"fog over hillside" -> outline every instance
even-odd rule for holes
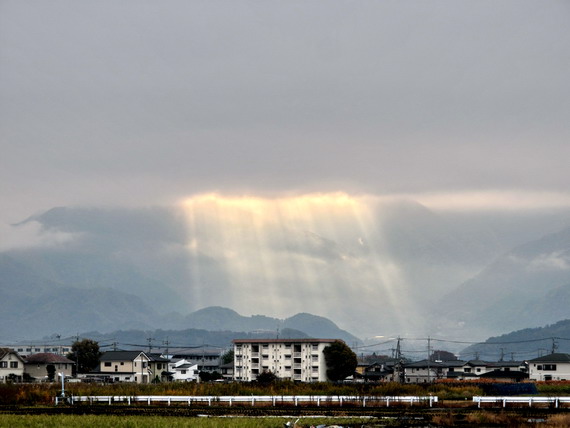
[[[2,284],[7,314],[22,312],[22,334],[37,333],[33,320],[37,318],[59,320],[52,325],[54,334],[73,324],[77,311],[92,314],[93,328],[104,332],[124,321],[126,327],[193,327],[182,323],[183,316],[206,306],[223,306],[247,315],[261,314],[282,319],[300,311],[325,316],[357,336],[433,334],[478,335],[500,332],[492,317],[484,316],[475,324],[466,324],[456,316],[473,317],[484,305],[496,284],[483,281],[465,298],[456,287],[497,263],[509,244],[567,225],[568,214],[563,211],[515,215],[507,231],[502,218],[441,214],[411,200],[383,200],[337,194],[285,199],[225,198],[218,195],[204,195],[189,199],[182,206],[140,209],[61,207],[31,217],[13,227],[20,229],[39,226],[39,244],[3,251]],[[537,297],[538,306],[525,312],[500,308],[499,313],[511,313],[509,328],[532,326],[544,318],[534,318],[546,305]],[[543,266],[525,281],[530,289],[552,273]],[[548,321],[567,312],[563,303],[560,311],[544,311]],[[456,301],[439,303],[448,292],[463,296]],[[557,255],[559,263],[567,263],[561,247],[547,253]],[[539,285],[532,296],[558,292]],[[41,236],[66,236],[49,244],[41,240]],[[467,328],[457,330],[457,321]],[[507,294],[512,286],[501,286]],[[442,311],[450,315],[443,322]],[[539,251],[534,257],[547,257]]]

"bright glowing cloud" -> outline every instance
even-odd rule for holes
[[[190,298],[204,306],[214,304],[228,305],[243,313],[272,313],[283,315],[305,311],[324,314],[334,313],[341,323],[358,314],[358,305],[377,305],[389,308],[381,317],[392,318],[391,324],[406,324],[406,313],[391,309],[406,307],[412,312],[413,306],[408,295],[408,285],[398,265],[383,246],[383,228],[382,219],[375,210],[376,199],[365,196],[354,197],[344,193],[327,193],[275,198],[249,197],[227,197],[217,194],[198,195],[185,200],[182,204],[187,216],[189,230],[188,251],[190,259],[189,267],[195,284]]]

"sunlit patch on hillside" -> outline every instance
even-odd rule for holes
[[[188,295],[194,306],[225,305],[244,313],[268,313],[282,316],[304,311],[326,315],[338,314],[335,319],[345,319],[364,310],[368,313],[376,307],[378,322],[383,316],[400,317],[395,323],[405,323],[406,312],[412,309],[407,298],[408,290],[399,266],[391,260],[388,252],[382,245],[382,221],[375,209],[376,199],[364,196],[354,197],[344,193],[326,193],[274,198],[225,196],[218,194],[203,194],[186,199],[182,204],[188,220],[188,240],[189,268],[194,281]]]

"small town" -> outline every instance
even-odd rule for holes
[[[222,354],[217,350],[203,347],[192,350],[174,349],[151,352],[140,350],[115,350],[103,352],[95,351],[98,360],[88,362],[82,360],[81,346],[96,342],[86,339],[76,344],[75,352],[73,346],[0,347],[0,381],[21,383],[38,382],[57,382],[62,375],[70,382],[96,382],[107,383],[128,382],[141,384],[163,382],[198,382],[206,380],[233,382],[251,382],[268,375],[277,379],[298,382],[325,382],[330,381],[420,384],[444,380],[465,381],[523,382],[534,381],[570,381],[570,353],[552,353],[525,361],[494,361],[443,359],[435,353],[428,359],[417,361],[386,357],[370,363],[358,362],[356,355],[351,353],[356,364],[353,371],[340,378],[331,379],[324,351],[329,346],[340,343],[350,350],[340,339],[261,339],[253,340],[237,339],[233,341],[233,348]]]

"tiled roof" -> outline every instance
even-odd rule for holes
[[[30,355],[25,359],[27,363],[57,363],[74,364],[75,362],[63,356],[51,353],[39,353],[37,354]]]
[[[485,366],[485,367],[490,363],[480,360],[471,360],[466,363],[466,364],[472,366]]]
[[[446,367],[441,363],[431,361],[423,360],[421,361],[414,362],[412,363],[404,364],[405,369],[406,368],[426,368],[428,367],[433,368]]]
[[[143,351],[108,351],[101,356],[100,361],[132,361],[140,355],[141,353],[145,355]]]
[[[560,353],[554,353],[552,354],[547,355],[537,358],[533,359],[528,362],[532,363],[544,362],[561,363],[570,363],[570,354]]]

